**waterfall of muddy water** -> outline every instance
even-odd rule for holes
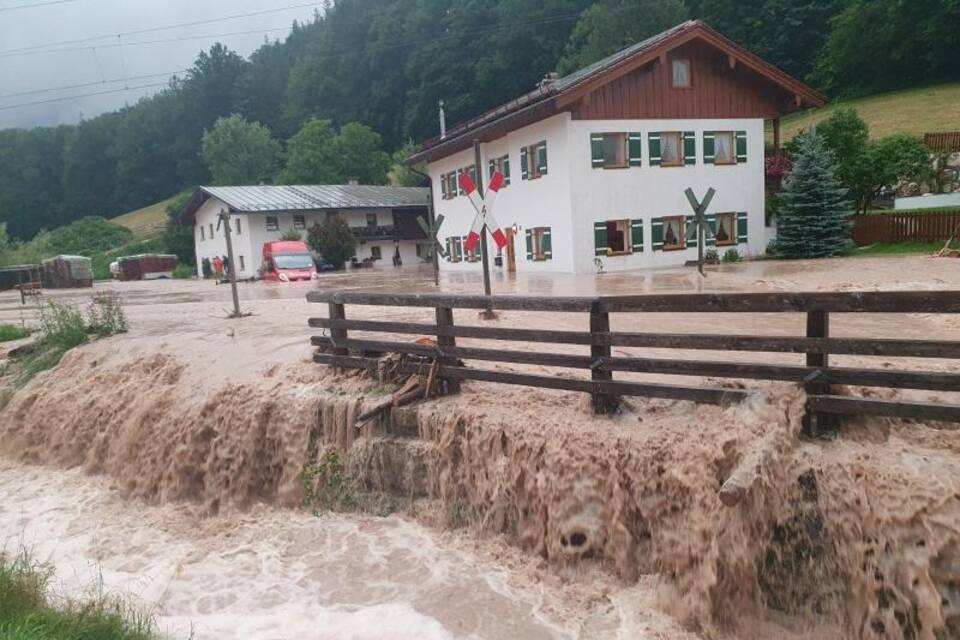
[[[103,590],[155,611],[160,628],[174,638],[229,638],[406,638],[424,640],[455,638],[565,638],[573,635],[541,612],[540,594],[533,589],[517,590],[506,586],[502,571],[466,553],[441,546],[426,529],[401,519],[330,515],[319,518],[260,506],[242,515],[198,518],[189,507],[154,507],[122,499],[100,478],[0,461],[0,549],[30,548],[37,559],[48,560],[56,570],[55,587],[61,595],[83,596],[102,582]]]

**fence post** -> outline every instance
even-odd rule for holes
[[[613,380],[613,372],[600,368],[601,358],[607,358],[611,356],[611,348],[609,344],[599,344],[598,334],[610,334],[609,313],[599,311],[599,302],[593,302],[590,313],[591,357],[593,361],[591,367],[591,376],[594,382]],[[619,406],[619,398],[599,392],[596,388],[591,394],[594,414],[610,414]]]
[[[348,349],[335,346],[337,342],[347,339],[347,330],[340,328],[330,328],[330,337],[331,341],[334,345],[330,352],[334,355],[343,356],[348,355]],[[343,304],[334,302],[328,303],[328,318],[331,320],[345,320],[345,308]]]
[[[453,309],[448,307],[436,307],[436,322],[438,329],[454,326]],[[460,393],[460,381],[453,379],[443,379],[446,394]],[[455,337],[451,335],[442,335],[438,333],[437,338],[437,343],[439,347],[454,347],[456,343]],[[444,357],[440,357],[440,366],[455,364],[454,360]]]
[[[821,414],[813,413],[808,409],[803,419],[803,434],[810,437],[816,437],[835,430],[838,425],[838,417],[831,414]],[[829,312],[819,310],[812,310],[807,313],[806,324],[806,337],[811,338],[829,338]],[[831,393],[829,384],[818,380],[819,375],[815,374],[805,381],[805,390],[808,395],[823,395]],[[829,366],[829,355],[825,350],[818,352],[806,352],[806,365],[810,367],[825,368]]]

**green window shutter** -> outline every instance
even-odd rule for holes
[[[695,221],[694,216],[686,216],[685,220],[686,248],[696,248],[698,245],[698,234]]]
[[[659,166],[661,163],[661,137],[660,133],[651,133],[648,135],[649,157],[650,166]]]
[[[633,219],[631,222],[631,242],[632,252],[635,253],[642,252],[644,247],[643,228],[644,223],[642,219]]]
[[[687,165],[696,165],[696,136],[695,132],[683,132],[683,144],[685,163]]]
[[[510,163],[509,156],[504,156],[503,164],[504,184],[506,186],[510,185]]]
[[[521,150],[520,161],[521,159],[521,180],[529,180],[528,169],[528,148],[524,146]]]
[[[544,260],[552,260],[552,235],[550,227],[544,227],[542,233],[541,244]]]
[[[638,132],[628,133],[628,150],[629,166],[642,166],[642,134]]]
[[[747,161],[747,138],[746,131],[736,131],[736,155],[738,163],[742,163]]]
[[[488,179],[492,179],[492,178],[496,171],[496,162],[493,160],[488,160]]]
[[[533,260],[533,249],[532,230],[528,228],[525,232],[526,242],[526,259],[529,261]]]
[[[707,217],[708,226],[710,230],[710,233],[706,239],[705,246],[716,246],[716,214],[708,214]]]
[[[548,174],[547,151],[547,144],[545,140],[537,145],[537,158],[538,170],[542,176]]]
[[[466,195],[462,188],[460,184],[460,178],[463,172],[462,169],[457,169],[456,174],[456,181],[455,183],[456,195]]]
[[[663,249],[663,237],[664,233],[663,228],[663,218],[653,218],[651,228],[652,247],[654,251]]]
[[[604,168],[603,135],[603,134],[590,134],[591,152],[591,160],[593,168]]]
[[[715,159],[715,133],[711,131],[707,132],[704,132],[703,139],[703,159],[705,164],[713,164]]]
[[[446,255],[444,259],[448,262],[451,262],[452,257],[451,248],[451,240],[448,236],[445,240],[445,247]]]
[[[744,243],[748,241],[748,218],[746,212],[737,212],[737,237],[738,243]]]
[[[606,256],[608,253],[608,249],[607,226],[605,221],[601,222],[595,222],[594,226],[595,248],[595,256]]]
[[[444,200],[448,199],[447,185],[446,174],[442,174],[440,177],[440,182],[442,197]]]

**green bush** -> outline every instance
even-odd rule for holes
[[[178,263],[173,272],[173,279],[191,279],[196,276],[196,271],[195,267],[189,264],[182,263]]]
[[[96,253],[107,251],[129,243],[134,239],[133,231],[99,217],[86,217],[65,226],[50,231],[46,238],[53,255],[64,254],[90,256]]]
[[[729,248],[723,255],[722,260],[725,263],[734,263],[738,262],[742,260],[741,256],[737,249],[733,248]]]
[[[121,300],[118,295],[107,293],[94,295],[86,317],[88,317],[87,330],[99,337],[104,337],[127,332],[128,326]]]
[[[0,324],[0,342],[4,342],[8,341],[17,340],[30,336],[32,334],[32,330],[28,328],[16,325],[6,324]]]
[[[706,250],[704,254],[704,262],[707,264],[718,264],[720,261],[719,254],[715,248],[711,248]]]
[[[316,224],[310,228],[308,235],[308,244],[325,260],[337,268],[342,267],[348,259],[355,255],[356,247],[356,240],[345,219],[340,216],[336,216],[320,224]]]

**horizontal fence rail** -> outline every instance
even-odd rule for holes
[[[928,243],[944,243],[960,231],[960,209],[953,211],[897,213],[888,213],[872,215],[853,216],[852,239],[857,246],[865,246],[877,243],[898,243],[905,242]]]
[[[613,380],[614,372],[793,382],[803,384],[808,393],[808,422],[826,424],[829,416],[863,414],[960,422],[960,405],[870,399],[835,395],[830,385],[843,385],[960,392],[960,373],[929,370],[829,366],[829,354],[943,359],[960,357],[960,341],[853,338],[834,338],[829,335],[830,313],[960,313],[960,292],[886,292],[695,294],[586,297],[464,296],[445,294],[393,294],[346,291],[312,291],[307,300],[328,305],[328,317],[309,319],[309,326],[327,330],[329,335],[312,337],[316,362],[343,368],[376,369],[377,358],[388,352],[439,361],[438,376],[456,385],[465,379],[591,393],[596,412],[607,412],[616,406],[620,396],[645,396],[723,405],[744,400],[750,392],[743,389]],[[616,332],[610,330],[610,313],[805,313],[808,327],[805,336],[782,336]],[[455,325],[453,309],[490,309],[588,314],[590,331],[577,331]],[[805,365],[613,356],[613,346],[703,351],[796,353],[806,355]],[[434,308],[435,323],[346,319],[346,305]],[[591,348],[583,355],[532,350],[457,346],[457,337],[508,342],[578,345]],[[590,379],[466,367],[463,361],[500,362],[590,371]],[[350,337],[351,331],[436,337],[436,344]],[[400,367],[402,373],[416,374],[423,366],[410,361]]]

